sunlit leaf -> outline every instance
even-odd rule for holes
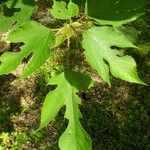
[[[76,93],[80,90],[87,89],[91,82],[91,80],[89,77],[81,75],[82,74],[70,71],[66,71],[66,72],[59,75],[51,79],[50,78],[49,84],[53,85],[57,85],[57,88],[53,91],[48,94],[46,98],[42,109],[41,120],[41,124],[40,129],[46,126],[57,114],[61,108],[62,106],[66,106],[65,118],[69,120],[69,122],[66,130],[62,136],[60,138],[59,142],[59,146],[61,150],[71,150],[69,149],[76,150],[91,150],[91,140],[90,138],[81,125],[79,120],[82,116],[78,107],[78,105],[82,103],[81,102],[80,98],[78,97]]]
[[[52,8],[53,9],[50,9],[51,14],[56,18],[61,19],[68,20],[66,19],[71,19],[73,17],[77,16],[79,11],[79,9],[77,5],[71,1],[68,3],[68,7],[67,5],[64,1],[58,2],[55,0],[54,0],[54,4]]]
[[[15,26],[15,27],[25,22],[26,21],[30,20],[31,16],[36,10],[36,4],[34,0],[16,0],[18,1],[12,0],[8,0],[4,3],[3,4],[3,13],[0,13],[0,33],[5,32],[12,27],[13,24],[16,23]]]
[[[42,65],[44,64],[44,63],[49,57],[51,53],[50,49],[54,44],[54,40],[53,33],[49,30],[51,29],[47,28],[40,24],[36,22],[32,21],[28,21],[21,26],[19,27],[10,34],[7,40],[10,42],[16,42],[14,43],[20,42],[24,42],[24,44],[21,48],[21,51],[19,52],[6,52],[1,56],[0,57],[1,64],[0,67],[0,75],[5,74],[7,74],[13,71],[17,68],[24,58],[28,57],[30,54],[34,54],[33,55],[27,66],[24,70],[22,76],[25,77],[32,73],[36,70]]]
[[[105,81],[110,85],[109,71],[114,76],[130,82],[144,84],[139,78],[137,74],[136,65],[135,61],[134,60],[131,56],[125,55],[127,56],[121,56],[119,55],[120,51],[116,49],[112,49],[112,46],[115,46],[121,48],[129,47],[136,48],[127,37],[118,30],[114,28],[105,26],[103,27],[94,27],[84,32],[83,37],[83,47],[85,50],[85,55],[88,61],[91,65],[99,74],[103,79]]]

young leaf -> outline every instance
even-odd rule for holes
[[[66,6],[67,4],[65,2],[61,1],[62,2],[56,2],[58,1],[54,0],[54,4],[52,8],[53,9],[50,9],[51,14],[56,18],[66,20],[71,19],[73,17],[77,16],[79,11],[79,9],[77,5],[70,0],[69,5],[68,3],[67,9]]]
[[[15,23],[17,24],[15,26],[21,25],[24,22],[30,20],[32,14],[36,11],[36,7],[35,2],[34,0],[25,0],[27,1],[21,0],[17,0],[16,2],[11,0],[7,0],[3,5],[3,14],[0,14],[0,33],[5,32]]]
[[[73,150],[91,150],[91,140],[81,125],[79,120],[82,116],[78,107],[79,104],[81,104],[81,100],[80,99],[76,94],[79,90],[82,90],[89,87],[91,81],[90,77],[84,76],[79,73],[68,71],[64,72],[66,73],[61,73],[61,74],[51,79],[50,78],[49,84],[53,85],[57,85],[57,88],[53,91],[48,94],[46,98],[42,109],[40,129],[47,125],[57,114],[61,108],[61,107],[65,105],[66,109],[65,118],[69,120],[68,126],[66,130],[62,136],[60,138],[59,142],[59,146],[61,150],[70,150],[70,148]]]
[[[33,55],[26,68],[24,69],[23,74],[22,76],[25,77],[32,73],[42,65],[43,65],[50,55],[50,46],[51,48],[54,44],[54,40],[53,33],[49,30],[51,29],[47,28],[40,24],[36,22],[32,21],[27,21],[29,22],[25,22],[22,26],[19,27],[10,34],[7,40],[10,42],[24,42],[24,44],[21,48],[21,51],[19,52],[7,52],[2,55],[1,54],[0,61],[1,62],[0,69],[0,75],[5,74],[7,74],[15,70],[24,58],[28,56],[32,53],[33,53]]]
[[[88,15],[90,17],[101,24],[106,24],[116,26],[120,26],[127,23],[135,20],[142,15],[143,15],[143,13],[139,13],[139,9],[144,5],[144,1],[146,0],[87,0],[86,12]]]
[[[67,24],[68,25],[63,26],[65,27],[59,28],[61,29],[57,32],[55,40],[55,47],[56,47],[63,43],[66,39],[71,38],[74,34],[74,32],[72,28]]]
[[[83,33],[83,41],[82,45],[85,50],[85,55],[88,61],[91,65],[110,86],[109,73],[109,65],[110,67],[110,71],[112,75],[118,78],[120,78],[127,81],[135,83],[144,84],[139,78],[137,74],[136,65],[135,61],[134,60],[131,56],[122,56],[124,57],[119,56],[119,51],[115,49],[112,49],[112,46],[116,46],[121,48],[130,47],[136,48],[130,41],[129,39],[124,36],[124,34],[121,34],[121,32],[111,27],[103,26],[105,27],[94,27],[88,30]],[[107,60],[108,64],[106,62]]]

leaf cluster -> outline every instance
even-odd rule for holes
[[[23,59],[31,55],[31,58],[24,69],[20,77],[26,77],[33,73],[44,64],[47,59],[51,56],[52,50],[58,47],[67,40],[66,45],[68,49],[68,54],[70,49],[70,39],[79,35],[82,35],[82,40],[81,44],[84,50],[84,55],[87,61],[91,66],[110,87],[111,85],[110,75],[132,83],[145,84],[138,76],[135,60],[130,56],[124,54],[123,49],[127,48],[136,49],[135,43],[138,35],[137,31],[133,28],[127,28],[123,25],[130,22],[132,22],[144,14],[138,12],[144,4],[144,0],[132,0],[132,2],[128,0],[124,1],[112,0],[108,1],[104,0],[87,0],[85,6],[85,12],[81,17],[80,15],[79,8],[75,0],[71,0],[67,3],[63,1],[58,1],[54,0],[52,8],[48,8],[48,12],[55,18],[67,22],[59,28],[51,29],[35,21],[31,20],[32,16],[38,9],[37,1],[31,0],[24,1],[24,0],[7,0],[2,2],[2,12],[0,15],[0,33],[7,36],[2,39],[9,43],[18,43],[22,42],[24,43],[20,48],[20,52],[5,52],[0,57],[0,75],[11,73],[13,71],[20,65]],[[49,79],[48,84],[57,85],[56,89],[48,94],[43,105],[41,116],[41,123],[39,129],[45,127],[56,116],[62,106],[66,106],[65,117],[69,122],[66,130],[62,136],[60,137],[59,144],[60,149],[65,150],[70,150],[70,146],[74,150],[88,150],[92,149],[92,142],[89,136],[83,128],[80,122],[80,118],[82,117],[79,107],[81,100],[76,93],[81,90],[89,88],[92,82],[91,78],[78,72],[73,71],[73,68],[66,69],[59,75]]]

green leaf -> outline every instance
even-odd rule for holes
[[[24,22],[30,20],[31,16],[36,10],[35,1],[33,0],[29,0],[23,1],[25,0],[17,0],[16,2],[12,0],[7,0],[3,5],[3,14],[0,14],[0,33],[5,32],[15,23],[16,23],[15,27],[17,27],[17,26],[22,24]]]
[[[79,10],[78,6],[70,0],[69,4],[68,5],[68,9],[70,16],[71,17],[78,16]]]
[[[55,42],[55,47],[56,47],[63,43],[66,39],[71,38],[74,34],[74,32],[72,28],[71,28],[67,23],[64,27],[60,28],[56,35]]]
[[[66,20],[71,19],[73,17],[77,16],[79,12],[79,9],[77,5],[71,1],[69,2],[68,7],[67,4],[66,3],[62,1],[60,2],[58,2],[54,0],[54,4],[52,8],[53,9],[50,9],[51,14],[56,18]],[[66,9],[66,5],[67,7]]]
[[[82,90],[89,87],[91,80],[89,77],[81,75],[80,73],[73,72],[69,71],[65,71],[65,73],[61,73],[61,74],[51,79],[50,78],[49,84],[53,85],[57,85],[57,88],[53,91],[48,94],[46,98],[42,109],[41,120],[41,124],[40,129],[46,126],[57,114],[61,108],[61,107],[65,105],[66,107],[65,118],[69,120],[68,126],[66,130],[62,136],[60,138],[59,142],[59,146],[61,150],[72,150],[91,150],[91,140],[81,125],[79,120],[82,116],[78,107],[78,105],[82,103],[81,102],[80,98],[78,97],[76,93],[80,90]]]
[[[138,41],[139,37],[138,34],[139,36],[139,32],[133,27],[126,27],[123,26],[119,27],[115,27],[116,31],[117,29],[119,33],[120,31],[121,33],[122,34],[129,39],[132,43],[136,43]]]
[[[110,86],[109,72],[109,68],[110,66],[110,71],[112,75],[123,80],[124,80],[135,83],[144,84],[139,78],[137,74],[136,65],[135,61],[132,57],[127,55],[122,57],[120,55],[120,51],[115,49],[112,49],[112,45],[120,48],[131,47],[136,48],[130,41],[127,37],[126,37],[119,31],[114,28],[105,26],[106,27],[94,27],[88,30],[83,33],[83,40],[82,44],[84,49],[85,49],[85,55],[88,61],[91,65],[99,74],[105,82],[106,81]]]
[[[7,40],[10,42],[16,42],[14,43],[20,42],[24,42],[24,44],[21,48],[21,51],[19,52],[7,52],[2,55],[1,54],[0,60],[1,64],[0,69],[0,75],[5,74],[7,74],[15,70],[21,62],[21,61],[32,53],[33,54],[32,57],[27,66],[24,70],[22,76],[25,77],[32,73],[36,70],[41,66],[43,65],[45,61],[49,58],[50,54],[51,54],[50,49],[54,44],[54,38],[52,33],[49,28],[47,28],[40,24],[36,22],[32,21],[27,21],[29,22],[25,22],[22,26],[19,27],[10,34]]]
[[[90,17],[101,24],[106,24],[116,26],[121,26],[121,25],[135,20],[142,15],[143,15],[143,13],[139,13],[139,9],[144,5],[145,0],[87,0],[87,6],[86,11],[89,17]]]

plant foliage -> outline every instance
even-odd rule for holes
[[[136,63],[132,57],[123,53],[122,49],[127,48],[136,49],[135,43],[137,38],[137,31],[133,28],[128,28],[121,26],[124,24],[133,21],[142,15],[139,11],[144,4],[144,0],[108,0],[110,1],[102,0],[86,0],[86,17],[83,22],[79,15],[79,9],[76,3],[76,0],[67,2],[54,0],[53,8],[49,8],[49,12],[57,19],[66,20],[66,24],[58,29],[51,29],[31,19],[32,14],[36,11],[39,3],[33,0],[5,0],[2,4],[3,12],[0,16],[0,33],[4,33],[8,32],[8,36],[4,40],[9,43],[17,43],[22,42],[23,44],[18,52],[5,52],[0,57],[0,75],[11,73],[13,71],[15,71],[25,57],[32,56],[22,73],[22,77],[26,77],[34,72],[43,65],[46,60],[51,56],[51,49],[54,49],[67,40],[67,47],[70,48],[70,38],[78,33],[81,33],[83,38],[82,42],[82,46],[84,50],[84,54],[88,62],[99,74],[102,79],[111,86],[110,73],[115,77],[132,83],[145,84],[138,76],[136,65]],[[91,81],[90,77],[86,76],[74,71],[71,67],[70,70],[66,70],[59,75],[49,79],[48,85],[57,85],[54,91],[49,92],[43,105],[39,130],[48,125],[49,122],[53,120],[63,106],[66,106],[65,117],[68,121],[68,125],[66,130],[60,138],[59,141],[59,146],[61,150],[85,150],[92,150],[92,143],[90,137],[83,128],[79,120],[82,116],[78,106],[82,103],[76,92],[89,88]],[[90,20],[94,20],[94,23]]]
[[[145,0],[131,0],[133,1],[127,0],[108,0],[110,1],[102,0],[87,0],[87,12],[90,17],[95,20],[101,24],[107,24],[115,26],[120,26],[127,23],[135,20],[142,15],[143,15],[143,13],[139,13],[139,9],[145,4]],[[96,4],[98,5],[95,5]]]
[[[16,1],[12,0],[8,0],[4,3],[3,4],[3,12],[4,13],[0,14],[0,33],[5,32],[15,24],[15,28],[16,27],[20,25],[26,21],[30,20],[31,16],[36,10],[37,6],[34,4],[36,4],[34,0],[25,0],[27,1],[22,0],[18,0]]]
[[[118,30],[114,28],[105,26],[107,27],[94,27],[84,32],[83,37],[83,44],[82,44],[85,49],[85,55],[88,61],[91,65],[110,86],[109,72],[109,68],[106,62],[105,62],[106,60],[109,64],[112,75],[118,78],[120,78],[127,81],[132,82],[144,84],[139,78],[137,74],[136,68],[136,64],[134,60],[131,56],[121,56],[120,51],[116,49],[112,49],[111,46],[115,46],[123,48],[127,47],[136,48],[129,40],[127,37],[126,37]]]
[[[1,63],[0,70],[0,74],[7,74],[15,70],[21,62],[22,60],[28,56],[33,53],[32,57],[26,68],[24,69],[23,74],[22,76],[25,77],[27,76],[43,65],[43,63],[47,60],[51,53],[50,54],[50,49],[54,44],[54,40],[53,33],[47,28],[36,22],[32,21],[29,21],[24,23],[15,30],[10,34],[8,39],[6,39],[10,42],[24,42],[24,44],[21,48],[21,51],[19,52],[7,52],[3,54],[0,58]]]
[[[78,15],[79,10],[77,5],[71,1],[69,2],[67,8],[66,7],[67,4],[63,1],[60,2],[54,1],[54,5],[53,5],[52,9],[50,9],[51,14],[56,18],[65,20],[70,19],[73,17]]]
[[[75,94],[80,90],[82,90],[88,88],[91,82],[91,79],[78,73],[69,71],[65,71],[65,72],[49,80],[49,84],[53,85],[57,85],[57,87],[54,91],[49,93],[46,98],[43,107],[41,117],[41,128],[47,125],[57,114],[62,106],[66,105],[66,109],[65,118],[69,120],[68,126],[66,130],[62,136],[60,137],[59,144],[60,148],[66,150],[70,150],[70,146],[74,150],[90,150],[91,148],[91,140],[81,125],[79,120],[82,116],[79,110],[78,105],[82,103],[81,102],[80,98]]]

